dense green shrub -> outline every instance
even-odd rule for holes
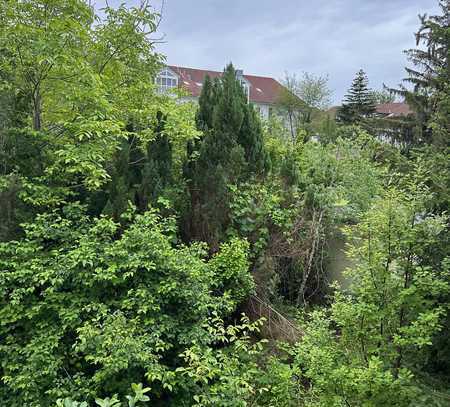
[[[176,246],[176,228],[174,218],[162,219],[153,211],[138,216],[128,211],[125,229],[107,217],[89,218],[81,205],[71,204],[62,209],[38,216],[34,222],[25,226],[25,238],[20,241],[11,241],[0,245],[1,338],[0,352],[2,363],[1,373],[4,383],[0,388],[0,398],[11,405],[42,406],[64,395],[96,395],[125,392],[132,382],[142,382],[156,375],[163,376],[179,363],[177,355],[194,341],[201,343],[210,339],[203,326],[204,322],[213,311],[227,316],[252,290],[252,281],[248,272],[247,243],[236,239],[223,245],[223,249],[207,262],[205,247],[199,244],[188,247]]]

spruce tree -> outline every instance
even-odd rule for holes
[[[450,0],[440,0],[439,4],[442,11],[440,15],[429,16],[425,15],[419,16],[421,25],[416,35],[416,43],[418,48],[410,49],[405,52],[413,66],[405,68],[408,75],[400,89],[391,89],[396,93],[404,98],[416,113],[416,117],[420,131],[416,143],[423,142],[438,145],[448,145],[450,126],[450,67],[448,61],[450,46]],[[407,86],[412,85],[412,89]]]
[[[344,101],[337,114],[337,120],[344,124],[359,124],[374,113],[376,108],[373,92],[368,86],[368,79],[366,74],[361,68],[357,73],[347,94],[344,98]]]

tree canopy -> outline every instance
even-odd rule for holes
[[[342,105],[337,113],[337,120],[345,124],[360,123],[370,116],[371,114],[375,112],[375,98],[372,90],[368,86],[368,79],[366,74],[361,68],[357,73],[348,92],[345,97]]]

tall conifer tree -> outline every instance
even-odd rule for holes
[[[207,75],[204,81],[201,94],[199,98],[199,107],[196,116],[196,120],[197,128],[206,131],[212,129],[213,125],[213,113],[217,100],[217,94],[218,82],[211,79],[209,75]]]
[[[155,137],[144,149],[137,144],[137,140],[132,136],[122,142],[121,148],[116,154],[111,172],[111,180],[106,191],[106,204],[102,212],[112,216],[117,220],[126,209],[130,200],[141,211],[147,210],[149,205],[154,203],[172,181],[172,149],[168,137],[164,134],[165,118],[162,113],[158,111],[154,131]],[[129,124],[128,131],[133,132],[133,125]]]
[[[347,94],[341,107],[338,111],[337,116],[337,120],[345,124],[352,124],[361,122],[375,112],[375,102],[372,90],[368,86],[368,79],[366,74],[361,68],[357,73]]]
[[[131,138],[123,141],[120,148],[115,155],[113,165],[111,172],[111,178],[106,191],[107,200],[102,212],[107,215],[113,217],[116,221],[120,219],[120,215],[126,210],[129,200],[133,201],[134,195],[132,189],[132,185],[130,169],[130,154],[132,146]]]
[[[421,25],[416,35],[416,43],[418,47],[404,51],[414,66],[405,68],[408,75],[403,81],[407,84],[412,85],[412,90],[404,85],[397,89],[391,89],[404,98],[409,105],[415,110],[420,130],[418,142],[432,143],[439,145],[448,145],[450,129],[450,67],[448,62],[450,49],[450,0],[440,0],[439,4],[442,11],[440,15],[429,16],[425,15],[419,16]]]
[[[142,179],[137,196],[137,201],[141,210],[147,210],[149,203],[155,203],[158,197],[161,196],[167,186],[169,186],[172,180],[172,148],[169,140],[166,134],[164,134],[165,118],[163,114],[158,111],[157,116],[157,121],[155,129],[155,139],[147,144],[146,161],[142,170]]]
[[[244,148],[245,154],[245,159],[247,163],[247,173],[251,175],[253,174],[258,176],[266,173],[270,168],[270,159],[264,147],[264,143],[262,133],[261,123],[254,108],[251,104],[247,104],[245,110],[244,118],[239,136],[239,144]]]
[[[211,81],[209,77],[206,78],[199,101],[199,108],[196,119],[198,129],[203,131],[203,137],[200,142],[188,144],[188,159],[184,167],[184,174],[188,181],[191,204],[187,239],[206,240],[214,249],[222,237],[228,224],[229,200],[228,184],[237,183],[244,177],[263,174],[268,167],[268,159],[264,149],[261,126],[252,106],[248,104],[246,96],[233,66],[229,63],[220,80]]]

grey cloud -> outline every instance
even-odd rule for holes
[[[222,69],[229,60],[248,73],[271,76],[281,78],[285,71],[299,73],[306,71],[318,74],[329,73],[330,85],[335,90],[335,103],[339,102],[350,84],[356,71],[361,67],[367,71],[372,88],[380,88],[382,84],[397,85],[404,75],[406,60],[403,50],[414,46],[414,32],[418,27],[417,14],[427,12],[437,12],[437,0],[317,0],[313,1],[299,0],[190,0],[166,0],[160,31],[165,34],[165,43],[160,45],[158,49],[167,56],[167,60],[173,64],[209,69]],[[155,8],[159,9],[162,0],[153,2]],[[128,0],[126,4],[133,4],[136,0]]]

